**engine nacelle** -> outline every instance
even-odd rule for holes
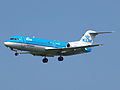
[[[90,46],[89,48],[85,48],[86,53],[87,52],[91,52],[92,50],[92,48]]]
[[[66,47],[70,47],[70,46],[69,42]]]

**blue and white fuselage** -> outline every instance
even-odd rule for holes
[[[63,42],[50,40],[35,38],[23,36],[11,36],[13,37],[9,37],[11,38],[5,42],[4,43],[5,45],[11,48],[24,51],[31,51],[29,52],[34,53],[34,51],[36,55],[45,56],[52,56],[54,55],[49,55],[52,53],[48,54],[44,51],[47,49],[61,48],[65,48],[68,43],[67,42]]]
[[[69,42],[65,42],[50,40],[42,39],[33,37],[19,36],[14,36],[10,37],[10,39],[4,42],[5,46],[9,47],[11,50],[16,51],[15,55],[17,56],[19,54],[31,54],[35,56],[44,56],[43,62],[46,63],[48,61],[46,57],[59,56],[61,56],[58,59],[59,61],[63,61],[63,57],[62,56],[66,56],[78,54],[91,52],[91,47],[100,46],[100,44],[94,45],[92,45],[94,37],[98,34],[108,33],[110,32],[99,32],[88,30],[90,31],[87,31],[80,41]],[[16,52],[19,51],[25,51],[27,52],[18,53]]]

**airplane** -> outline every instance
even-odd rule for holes
[[[101,46],[103,45],[101,44],[97,44],[93,45],[93,41],[96,35],[100,34],[109,33],[113,33],[111,32],[97,32],[92,30],[88,30],[82,37],[79,41],[67,42],[58,41],[52,40],[48,40],[39,38],[23,36],[14,36],[10,37],[10,39],[5,41],[4,44],[5,46],[9,48],[13,51],[15,51],[15,56],[17,56],[21,54],[32,54],[34,56],[43,56],[44,58],[42,60],[43,63],[47,63],[48,61],[47,57],[50,57],[59,56],[58,59],[58,61],[62,61],[64,60],[63,56],[67,56],[79,54],[87,53],[92,51],[92,47]],[[18,52],[19,50],[19,54]]]

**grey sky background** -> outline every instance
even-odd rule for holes
[[[0,90],[120,90],[120,53],[119,55],[120,47],[120,42],[119,38],[120,32],[120,0],[0,0],[0,35],[1,35],[0,39],[1,43],[0,44],[1,48],[0,53]],[[3,42],[11,36],[17,35],[34,36],[41,38],[53,40],[66,41],[70,41],[79,40],[84,32],[90,29],[100,31],[116,31],[112,34],[109,34],[97,36],[95,40],[94,44],[104,44],[104,46],[100,47],[93,48],[93,52],[86,54],[78,55],[74,56],[64,57],[65,58],[64,62],[58,62],[57,57],[49,58],[49,63],[44,65],[41,61],[43,57],[35,57],[31,55],[21,55],[17,57],[14,56],[14,52],[4,47]]]

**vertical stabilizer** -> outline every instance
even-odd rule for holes
[[[94,37],[95,39],[96,33],[95,35],[96,31],[95,31],[90,30],[86,32],[83,36],[80,41],[81,45],[92,45],[93,41]],[[93,33],[95,34],[92,34]]]

